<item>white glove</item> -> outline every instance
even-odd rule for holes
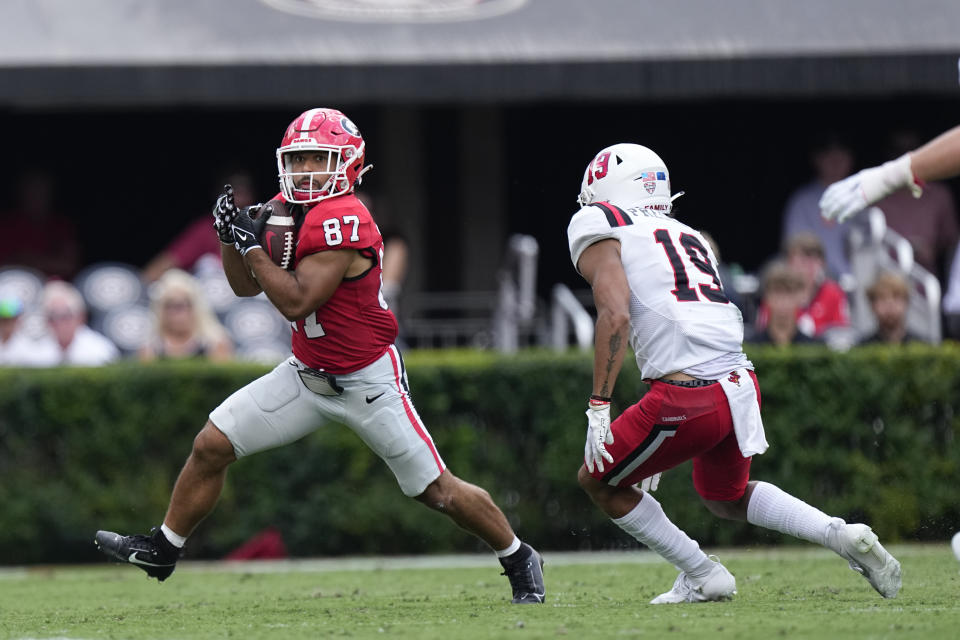
[[[639,485],[640,491],[649,492],[654,492],[658,488],[661,476],[660,471],[658,473],[643,479]]]
[[[922,193],[922,187],[916,182],[911,166],[910,154],[905,154],[899,158],[888,162],[880,166],[866,169],[833,184],[828,187],[821,198],[819,204],[822,216],[826,219],[841,222],[892,193],[904,187],[909,187],[914,197],[919,198]]]
[[[595,464],[600,473],[604,471],[603,459],[613,463],[613,456],[606,451],[605,444],[614,444],[614,437],[610,429],[610,403],[591,399],[586,412],[588,419],[588,426],[584,454],[584,459],[587,469],[592,473]]]

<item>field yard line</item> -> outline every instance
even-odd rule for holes
[[[327,558],[307,558],[275,560],[229,561],[185,561],[180,563],[177,570],[185,569],[199,571],[250,573],[262,573],[399,570],[410,569],[485,568],[496,562],[493,553],[403,556],[362,556]],[[651,564],[667,562],[649,550],[625,550],[621,551],[542,551],[546,566],[598,565],[611,564]],[[790,545],[776,547],[706,549],[706,553],[715,554],[723,559],[740,557],[787,558],[797,558],[798,554],[802,556],[835,556],[831,551],[812,545]],[[891,552],[898,552],[895,544]]]
[[[492,553],[461,554],[324,558],[275,560],[192,562],[183,566],[201,571],[218,571],[248,573],[264,573],[384,570],[466,568],[484,568],[496,563],[496,556]],[[606,564],[641,564],[663,562],[660,557],[650,551],[627,551],[623,552],[544,552],[545,562],[551,565]]]
[[[278,573],[292,573],[426,569],[481,568],[497,564],[493,553],[403,556],[356,556],[321,558],[295,558],[271,560],[225,561],[181,560],[177,566],[177,572]],[[603,551],[599,552],[555,552],[545,553],[545,561],[551,565],[602,564],[637,564],[663,562],[660,557],[649,551]],[[0,567],[0,580],[26,577],[32,574],[75,568],[109,566],[110,562],[106,561],[101,565],[41,565]]]
[[[180,561],[177,572],[288,573],[425,569],[483,568],[496,563],[495,555],[489,553],[405,556],[359,556],[320,558],[296,558],[275,560],[225,561]],[[661,558],[648,550],[628,550],[624,551],[543,551],[546,566],[624,564],[650,564],[666,562]],[[812,545],[787,545],[779,547],[749,547],[714,549],[704,549],[708,553],[717,555],[724,561],[743,557],[775,559],[802,556],[833,556],[831,551]],[[106,561],[101,565],[41,565],[0,567],[0,580],[24,578],[32,574],[85,567],[94,568],[108,565]],[[891,545],[890,550],[898,557],[912,555],[911,550],[925,545]],[[945,546],[942,542],[931,546]]]

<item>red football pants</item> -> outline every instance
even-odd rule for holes
[[[698,494],[708,500],[733,501],[742,497],[749,479],[750,459],[742,456],[734,431],[731,413],[725,393],[719,383],[703,387],[683,387],[655,380],[640,401],[627,409],[611,425],[615,442],[606,449],[614,458],[613,463],[605,463],[605,472],[594,471],[592,476],[614,486],[630,486],[653,474],[667,470],[688,460],[693,459],[693,481]],[[755,375],[751,370],[750,377],[757,390],[757,397],[760,402],[760,389]]]

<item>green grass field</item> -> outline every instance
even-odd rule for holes
[[[738,595],[729,603],[648,606],[649,599],[670,588],[677,572],[650,552],[595,554],[545,553],[548,602],[542,606],[510,606],[507,583],[491,556],[466,556],[261,563],[184,563],[164,585],[147,579],[141,571],[128,566],[43,567],[0,570],[0,637],[5,639],[182,638],[414,638],[418,639],[523,638],[816,638],[824,640],[855,638],[960,638],[960,567],[947,545],[892,545],[891,550],[904,565],[903,587],[898,599],[884,600],[839,557],[814,547],[714,551],[738,578]]]

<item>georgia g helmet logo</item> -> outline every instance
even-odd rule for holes
[[[353,136],[360,137],[360,133],[358,128],[347,116],[342,116],[340,122],[340,126],[348,133]]]

